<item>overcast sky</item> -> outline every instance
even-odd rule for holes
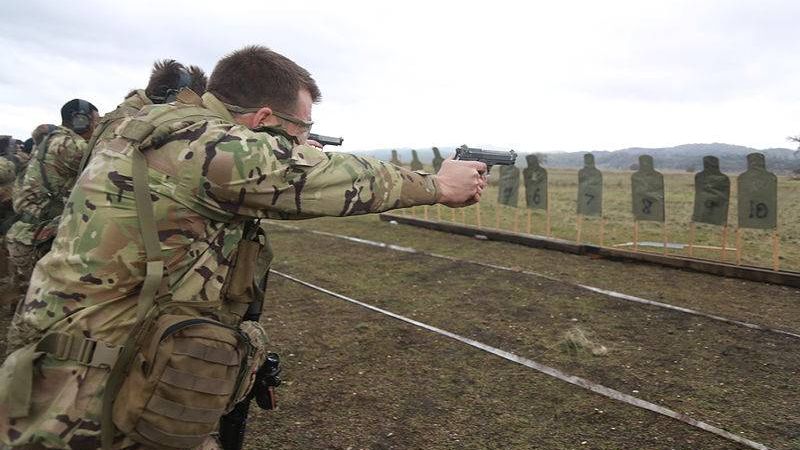
[[[164,57],[202,66],[209,74],[220,57],[247,44],[263,44],[291,58],[311,72],[323,92],[323,101],[314,107],[315,132],[345,137],[344,150],[489,144],[523,151],[610,150],[634,146],[661,147],[689,143],[723,142],[760,148],[793,147],[785,137],[800,134],[800,1],[792,0],[503,1],[276,1],[74,1],[5,0],[0,38],[5,70],[0,73],[0,132],[24,139],[38,123],[61,121],[57,112],[65,101],[79,96],[92,102],[104,113],[114,108],[130,89],[145,87],[153,61]]]

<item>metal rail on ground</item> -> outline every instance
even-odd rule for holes
[[[800,339],[800,334],[793,332],[729,318],[692,309],[647,299],[636,296],[561,279],[544,274],[526,270],[507,267],[499,265],[463,259],[455,257],[417,250],[411,247],[400,246],[349,236],[316,230],[311,230],[298,227],[272,222],[269,224],[282,228],[300,231],[350,241],[356,243],[407,253],[415,254],[457,262],[537,277],[564,284],[603,295],[614,299],[639,303],[705,318],[747,328],[786,336]]]
[[[680,269],[727,277],[796,287],[800,287],[800,273],[782,270],[778,271],[757,267],[731,264],[702,259],[632,251],[569,241],[565,240],[496,229],[481,228],[463,224],[422,219],[394,214],[384,213],[380,215],[381,220],[390,221],[455,234],[471,236],[481,236],[490,240],[514,243],[530,247],[547,249],[582,255],[594,255],[613,260],[642,262]]]
[[[771,450],[765,445],[754,441],[665,407],[630,395],[577,376],[571,375],[554,368],[515,354],[480,342],[368,304],[302,280],[291,275],[272,269],[272,273],[317,291],[385,315],[460,342],[510,361],[519,364],[555,378],[612,399],[677,420],[696,428],[757,450]]]

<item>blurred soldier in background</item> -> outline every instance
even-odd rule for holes
[[[174,101],[177,94],[182,88],[188,88],[201,95],[205,92],[207,78],[203,70],[196,66],[187,67],[172,59],[165,59],[154,63],[150,78],[146,88],[133,90],[126,95],[124,101],[114,110],[106,114],[102,117],[89,142],[88,149],[80,166],[80,172],[85,167],[97,141],[111,136],[114,130],[123,118],[137,114],[145,105],[168,103]]]
[[[32,146],[32,138],[23,143],[8,136],[0,136],[0,275],[3,287],[13,282],[13,270],[10,266],[5,240],[6,234],[9,228],[16,220],[16,215],[13,210],[12,197],[15,181],[21,179],[30,158],[30,153]],[[14,302],[16,301],[16,296],[11,296],[10,309],[13,313]],[[4,299],[9,300],[9,296],[3,296]]]
[[[99,119],[97,108],[86,100],[72,99],[61,107],[62,125],[57,127],[45,125],[35,128],[32,138],[38,144],[33,151],[32,158],[13,194],[13,206],[18,218],[8,231],[6,241],[10,262],[14,267],[15,285],[23,295],[27,288],[34,265],[49,249],[67,198],[79,174],[79,167],[86,150],[86,141],[91,135]]]
[[[13,214],[12,201],[12,194],[14,182],[18,175],[24,171],[29,159],[29,152],[26,152],[24,144],[19,146],[19,141],[8,136],[0,136],[0,235],[4,236],[10,224],[3,226]]]
[[[1,224],[5,222],[12,211],[11,204],[11,191],[16,172],[16,167],[13,161],[6,156],[7,149],[11,138],[10,136],[0,136],[0,214]],[[0,251],[0,277],[4,278],[5,285],[5,278],[8,274],[7,254],[4,243],[5,239],[5,230],[2,230],[0,237],[0,243],[3,247]]]

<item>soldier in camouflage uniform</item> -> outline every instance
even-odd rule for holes
[[[2,176],[2,182],[0,182],[0,207],[2,215],[2,224],[0,224],[0,234],[4,235],[15,220],[13,217],[13,192],[17,186],[21,181],[30,160],[33,143],[33,139],[29,138],[21,146],[9,144],[7,148],[0,156],[5,163],[11,163],[13,169],[13,173],[10,177],[6,176]],[[0,147],[3,147],[1,140]]]
[[[61,108],[62,126],[53,128],[41,126],[34,130],[34,142],[38,136],[40,142],[33,152],[32,159],[14,190],[13,205],[18,218],[8,231],[5,241],[10,261],[14,268],[15,285],[24,296],[36,261],[47,252],[58,227],[58,221],[64,206],[64,201],[69,194],[79,173],[78,169],[86,148],[86,139],[91,135],[98,120],[97,108],[85,100],[73,99]],[[17,339],[14,325],[9,330],[9,341]]]
[[[0,235],[4,235],[8,228],[1,225],[13,214],[12,200],[12,196],[14,181],[19,173],[24,171],[30,156],[25,151],[21,151],[17,148],[16,141],[9,136],[0,136]]]
[[[125,118],[136,114],[146,105],[166,103],[174,101],[179,89],[186,87],[201,95],[205,92],[207,79],[203,70],[196,66],[187,67],[172,59],[165,59],[154,63],[150,78],[146,88],[133,90],[127,94],[123,102],[114,110],[104,115],[101,119],[90,140],[85,158],[80,167],[82,171],[90,157],[96,141],[106,139],[112,136],[116,126]]]
[[[11,193],[13,182],[15,179],[15,164],[4,156],[0,156],[0,221],[0,258],[0,277],[3,277],[2,282],[4,289],[10,278],[8,273],[10,272],[7,253],[5,243],[5,230],[3,226],[13,213],[11,206]]]
[[[132,185],[132,155],[138,138],[147,161],[147,175],[160,247],[166,263],[165,279],[172,301],[208,306],[221,318],[226,317],[225,288],[246,222],[260,218],[301,219],[322,216],[345,216],[379,212],[418,205],[440,203],[455,207],[477,202],[485,185],[484,163],[446,160],[438,175],[417,173],[371,158],[339,153],[325,153],[305,143],[311,126],[311,106],[321,95],[309,73],[285,57],[257,45],[239,50],[221,60],[210,77],[208,92],[201,97],[185,89],[174,104],[145,106],[138,116],[123,120],[115,138],[99,141],[92,159],[69,197],[53,249],[37,264],[29,291],[14,322],[27,332],[26,344],[8,357],[0,371],[0,441],[12,446],[36,443],[52,448],[96,448],[99,444],[101,398],[109,375],[108,369],[83,365],[70,358],[57,359],[51,352],[34,353],[37,339],[49,332],[71,333],[77,341],[97,340],[98,345],[121,346],[136,320],[137,300],[145,275],[145,246]],[[118,435],[113,448],[141,448],[127,437]],[[26,404],[25,382],[35,359],[31,385],[34,398]],[[180,118],[153,128],[155,122],[169,115]]]
[[[0,266],[0,274],[3,278],[3,285],[11,284],[12,290],[16,288],[13,283],[14,279],[13,273],[14,271],[10,264],[7,251],[5,237],[9,227],[17,220],[13,208],[12,195],[16,179],[21,179],[30,158],[30,148],[27,141],[20,149],[15,140],[5,136],[0,138],[0,148],[4,149],[0,154]],[[3,300],[9,300],[10,309],[12,313],[16,302],[16,296],[4,296]]]

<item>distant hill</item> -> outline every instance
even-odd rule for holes
[[[660,170],[687,171],[696,171],[702,169],[702,157],[708,155],[720,158],[721,169],[725,172],[740,172],[746,170],[746,155],[755,152],[765,153],[768,169],[777,173],[787,173],[800,167],[800,152],[785,148],[775,148],[760,150],[748,147],[718,143],[710,144],[687,144],[665,148],[645,148],[635,147],[612,151],[593,151],[597,166],[602,169],[621,170],[628,170],[637,163],[639,155],[646,154],[653,156],[656,168]],[[542,165],[552,168],[579,168],[583,166],[583,155],[587,152],[556,152],[545,154],[546,162]],[[391,149],[379,149],[357,153],[373,156],[388,161],[391,157]],[[432,152],[429,148],[417,149],[422,162],[429,164],[432,158]],[[411,148],[397,149],[401,162],[406,163],[411,162]],[[443,156],[454,153],[454,147],[439,147]],[[525,166],[525,156],[521,154],[516,164],[521,167]]]

